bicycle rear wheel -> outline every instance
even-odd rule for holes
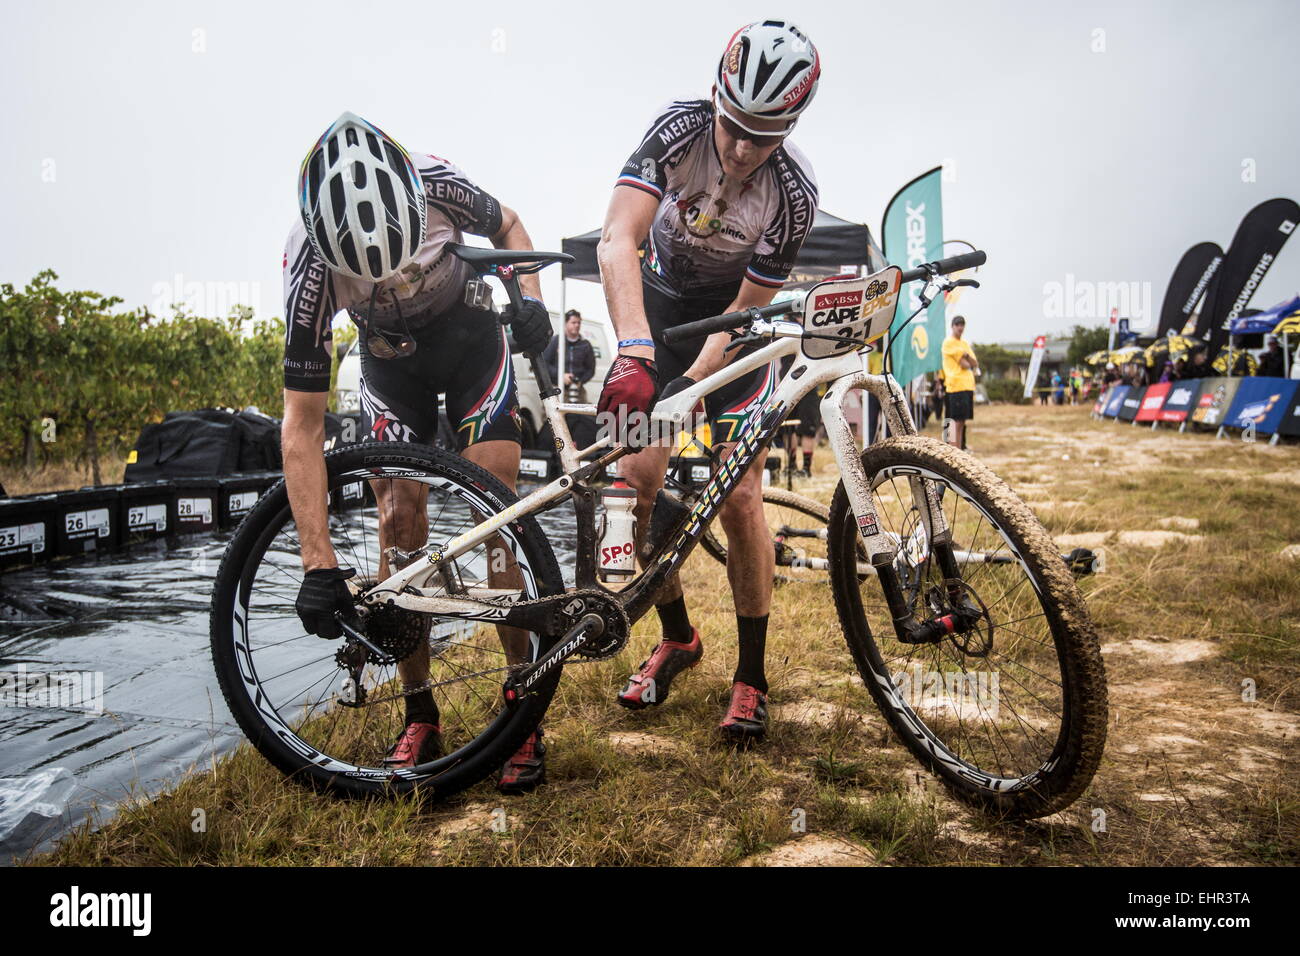
[[[539,723],[554,692],[560,669],[537,683],[535,691],[507,704],[501,688],[508,675],[548,650],[550,639],[543,635],[515,632],[510,646],[493,627],[390,608],[364,613],[362,629],[384,656],[378,659],[360,645],[305,633],[293,607],[303,575],[298,537],[283,481],[267,493],[239,527],[224,556],[216,579],[211,616],[211,651],[219,682],[232,714],[255,747],[290,779],[350,797],[421,789],[421,794],[439,799],[474,784],[496,770]],[[330,493],[329,532],[340,563],[356,568],[359,588],[368,589],[380,580],[379,514],[366,495],[405,484],[423,498],[423,507],[406,510],[428,542],[446,541],[517,501],[490,473],[455,455],[421,445],[373,442],[350,446],[325,456]],[[522,600],[562,592],[562,577],[549,542],[534,518],[528,516],[508,525],[499,536],[454,561],[458,594],[489,588],[489,577],[508,574]],[[440,715],[444,754],[410,769],[392,769],[381,762],[405,723],[405,703],[396,664],[427,654],[429,687]],[[429,586],[425,593],[446,596],[447,588]],[[361,681],[352,679],[359,660]]]
[[[944,490],[941,500],[962,572],[962,589],[982,612],[976,628],[922,645],[900,642],[877,575],[860,575],[859,530],[842,483],[836,491],[829,515],[831,578],[839,616],[857,668],[883,716],[910,751],[959,798],[1012,818],[1044,816],[1070,805],[1088,786],[1100,761],[1107,728],[1107,690],[1098,641],[1079,590],[1050,537],[1027,506],[997,476],[973,457],[927,437],[888,438],[861,455],[882,531],[901,544],[893,565],[913,619],[932,620],[949,590],[912,498],[911,479],[931,479]]]

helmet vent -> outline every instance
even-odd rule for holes
[[[387,218],[394,220],[398,218],[398,208],[391,178],[383,169],[376,169],[376,180]],[[409,221],[413,224],[419,221],[414,217]]]
[[[386,231],[388,241],[390,261],[399,262],[402,258],[402,238],[400,233],[396,228],[389,227]]]
[[[361,275],[361,270],[359,261],[351,234],[346,234],[342,236],[339,244],[342,251],[345,262],[350,270],[356,275]]]
[[[330,180],[330,191],[331,205],[334,216],[334,226],[341,226],[346,219],[347,211],[343,178],[340,173],[335,173]]]
[[[375,218],[373,205],[368,202],[363,202],[358,204],[358,212],[362,229],[367,233],[375,231]]]
[[[370,151],[375,158],[382,160],[383,158],[377,138],[373,133],[366,133],[367,144]]]
[[[330,137],[328,145],[328,165],[331,167],[338,161],[339,153],[338,136]]]
[[[355,146],[359,145],[359,139],[355,128],[347,128],[344,132],[346,146]]]
[[[358,161],[353,163],[353,184],[358,189],[365,189],[367,181],[366,168],[364,163]]]
[[[376,246],[368,246],[366,249],[367,260],[372,277],[376,280],[382,279],[384,274],[381,250]]]

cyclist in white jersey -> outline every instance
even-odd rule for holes
[[[817,90],[821,66],[815,47],[795,25],[774,19],[747,25],[732,36],[719,60],[711,99],[674,101],[661,111],[622,170],[611,200],[598,251],[604,290],[619,340],[619,355],[607,375],[598,410],[621,417],[650,410],[656,400],[688,387],[747,351],[725,354],[726,333],[670,347],[662,341],[663,329],[716,314],[768,304],[791,270],[817,209],[817,187],[808,161],[786,138]],[[764,736],[767,718],[764,650],[775,559],[761,501],[761,455],[719,511],[728,539],[728,575],[735,603],[739,649],[730,705],[720,727],[725,737],[742,742]],[[699,661],[703,650],[699,632],[690,625],[679,581],[672,579],[656,599],[664,638],[618,696],[620,704],[635,709],[663,702],[674,675]],[[705,403],[717,445],[727,454],[748,415],[759,408],[775,389],[777,369],[769,365],[711,394]],[[655,495],[663,483],[670,448],[650,447],[621,460],[623,475],[636,490],[638,527],[646,529]]]
[[[305,577],[295,606],[306,630],[331,640],[341,636],[333,613],[352,607],[345,582],[355,571],[340,567],[328,533],[322,445],[332,356],[331,324],[337,312],[346,308],[358,324],[362,362],[361,402],[366,440],[432,442],[437,432],[439,393],[443,393],[461,454],[485,468],[513,490],[520,460],[520,433],[509,343],[500,322],[510,323],[518,351],[541,353],[552,334],[536,275],[519,277],[526,301],[520,311],[509,305],[501,316],[472,303],[465,289],[473,271],[445,248],[469,232],[489,238],[497,248],[533,249],[520,218],[447,161],[428,154],[412,156],[366,120],[346,112],[328,129],[308,155],[300,175],[300,221],[290,233],[283,263],[286,295],[285,414],[282,431],[286,485],[300,540]],[[372,619],[367,627],[390,627],[417,637],[416,650],[397,666],[407,695],[405,727],[384,762],[391,767],[410,767],[441,755],[440,718],[428,682],[428,620],[419,615],[402,612]],[[415,481],[377,482],[381,546],[412,550],[425,545],[425,488]],[[504,767],[497,783],[505,791],[528,790],[542,780],[540,729]],[[522,660],[528,635],[510,627],[499,629],[508,658]],[[506,570],[493,586],[515,586],[518,571]],[[382,560],[380,576],[391,571]]]

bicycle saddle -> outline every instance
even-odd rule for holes
[[[476,271],[485,272],[497,266],[515,265],[521,263],[537,263],[539,268],[553,262],[574,262],[574,257],[568,254],[527,250],[513,250],[480,248],[458,243],[447,243],[446,247],[452,254],[471,265]]]

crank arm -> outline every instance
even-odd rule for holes
[[[536,661],[512,676],[506,683],[504,689],[505,700],[513,702],[530,691],[533,686],[555,667],[571,656],[590,640],[601,635],[605,629],[605,622],[599,615],[592,613],[586,615],[557,642],[550,650]]]

